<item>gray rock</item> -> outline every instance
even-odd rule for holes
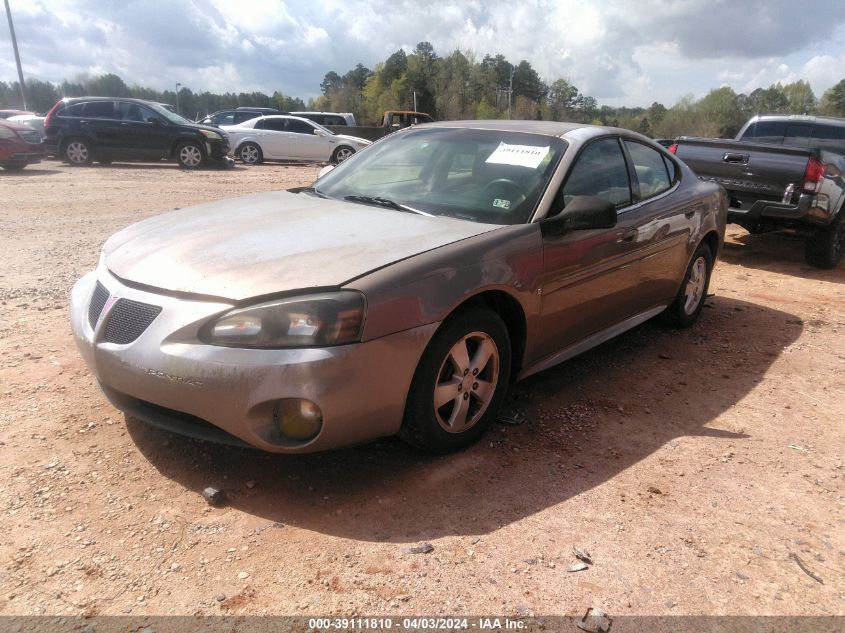
[[[226,495],[222,490],[209,486],[203,490],[202,495],[210,505],[218,507],[224,504],[226,500]]]
[[[410,554],[426,554],[432,552],[435,548],[429,543],[421,543],[419,545],[403,549],[403,553]]]

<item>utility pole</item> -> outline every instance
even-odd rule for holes
[[[508,94],[508,102],[507,117],[510,121],[511,117],[511,103],[513,88],[512,89],[513,82],[513,78],[515,70],[516,69],[512,68],[510,74]]]
[[[182,84],[178,82],[175,84],[176,88],[176,103],[175,105],[176,109],[176,113],[179,114],[179,90]]]
[[[25,85],[15,32],[14,29],[9,0],[4,0],[13,49],[17,67],[21,96],[24,110],[27,110],[27,105]]]

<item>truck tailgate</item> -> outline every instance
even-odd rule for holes
[[[781,201],[789,185],[793,185],[794,189],[800,190],[809,158],[815,154],[813,150],[786,146],[717,139],[682,138],[677,141],[676,155],[688,165],[701,178],[713,180],[723,186],[735,200],[744,202],[763,199],[774,201]]]

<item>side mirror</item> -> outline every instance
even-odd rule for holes
[[[314,129],[313,132],[313,134],[318,136],[320,137],[324,137],[326,136],[324,132],[323,131],[318,129]]]
[[[558,214],[544,219],[539,222],[543,237],[562,235],[570,231],[609,228],[614,228],[617,218],[615,205],[603,198],[592,196],[576,196],[570,200],[569,204]]]

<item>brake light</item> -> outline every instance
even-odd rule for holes
[[[814,157],[809,158],[805,171],[803,181],[803,190],[808,193],[815,193],[818,189],[819,183],[823,180],[825,171],[825,165],[818,159]]]
[[[668,147],[668,151],[673,154],[676,154],[677,152],[678,147],[677,143],[673,143]]]
[[[54,114],[59,107],[62,103],[62,100],[58,100],[48,113],[45,118],[44,124],[45,130],[51,124]]]

